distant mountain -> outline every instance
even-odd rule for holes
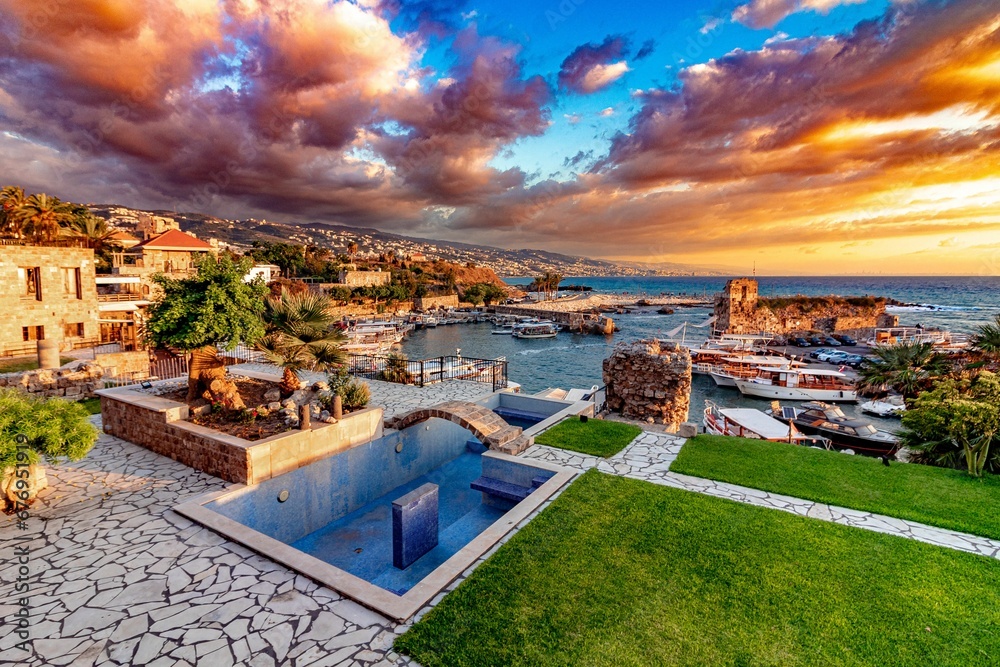
[[[501,276],[532,276],[549,270],[568,276],[676,275],[724,275],[726,271],[678,264],[647,264],[632,262],[615,262],[568,255],[535,249],[512,250],[457,242],[410,237],[369,228],[357,228],[318,222],[299,224],[289,224],[256,219],[230,220],[194,213],[179,214],[160,210],[147,211],[114,205],[89,205],[94,213],[108,220],[116,228],[131,229],[140,215],[160,216],[178,221],[182,230],[204,239],[214,238],[238,250],[250,247],[254,241],[294,243],[328,248],[338,253],[346,253],[348,243],[357,243],[361,253],[397,253],[403,255],[422,253],[429,257],[465,263],[470,262],[489,268]]]

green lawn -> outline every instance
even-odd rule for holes
[[[0,373],[7,373],[20,372],[38,369],[37,357],[22,357],[16,358],[0,360]],[[60,364],[65,364],[75,360],[72,358],[60,357]]]
[[[717,666],[968,666],[1000,664],[1000,562],[900,538],[591,471],[578,480],[395,643],[395,648],[427,667],[566,666],[610,667],[664,665]]]
[[[101,406],[100,399],[96,397],[84,399],[78,402],[92,415],[101,413]]]
[[[562,421],[535,437],[535,443],[606,458],[619,452],[642,432],[640,428],[629,424],[605,420],[589,419],[586,423],[574,417]]]
[[[671,467],[671,471],[740,485],[835,505],[878,513],[969,533],[1000,539],[1000,476],[987,475],[979,479],[972,478],[962,471],[915,464],[893,463],[887,468],[877,459],[785,444],[708,435],[701,435],[688,441]]]

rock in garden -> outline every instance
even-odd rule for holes
[[[264,393],[263,398],[269,402],[273,402],[280,401],[280,390],[276,387],[268,390]]]

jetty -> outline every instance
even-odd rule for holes
[[[611,318],[600,314],[552,310],[536,307],[498,305],[489,309],[496,314],[547,319],[564,326],[572,332],[611,335],[615,330],[615,323]]]

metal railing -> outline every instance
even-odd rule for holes
[[[508,362],[504,358],[492,359],[478,359],[453,355],[421,360],[411,360],[396,356],[382,355],[366,355],[350,354],[348,361],[348,372],[355,377],[423,387],[428,384],[450,380],[461,380],[490,384],[494,391],[507,387]]]
[[[133,371],[122,373],[112,377],[105,377],[103,381],[106,388],[128,386],[138,384],[144,381],[172,379],[188,376],[188,361],[187,356],[161,359],[150,362],[148,371]]]
[[[98,302],[118,302],[141,301],[149,301],[149,296],[137,292],[133,293],[127,292],[119,292],[117,293],[98,293],[97,298]]]

